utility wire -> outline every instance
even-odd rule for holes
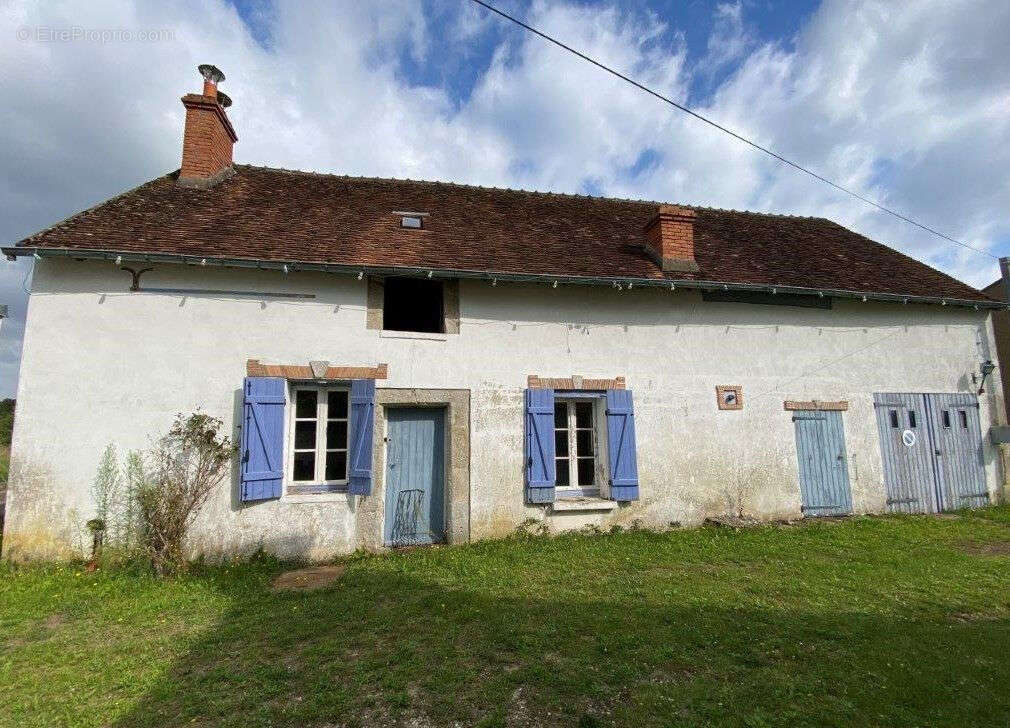
[[[685,113],[776,159],[781,162],[822,182],[858,200],[894,217],[959,246],[987,256],[995,260],[999,258],[991,253],[963,242],[906,216],[829,179],[791,160],[772,150],[757,143],[623,74],[505,12],[482,0],[471,1],[555,45]]]

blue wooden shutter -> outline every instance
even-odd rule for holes
[[[348,493],[368,496],[371,492],[372,481],[375,379],[357,379],[351,381],[350,408],[349,478],[348,485]]]
[[[610,499],[618,501],[638,500],[639,496],[639,485],[637,465],[635,430],[632,392],[628,390],[608,390],[606,394],[607,406],[607,424],[611,482]]]
[[[529,503],[546,503],[555,501],[555,452],[554,429],[554,392],[550,389],[527,389],[525,393],[526,425],[525,442],[527,491]]]
[[[286,380],[282,378],[262,377],[246,377],[244,384],[244,407],[241,437],[241,461],[240,494],[242,501],[253,501],[280,497],[282,493],[283,473],[283,457],[286,393]]]

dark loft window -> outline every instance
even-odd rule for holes
[[[702,301],[713,302],[745,303],[760,305],[772,305],[832,309],[832,298],[809,295],[781,293],[773,294],[769,292],[747,291],[702,290]]]
[[[386,278],[384,284],[383,330],[406,331],[426,333],[444,333],[443,283],[439,281],[409,278]]]

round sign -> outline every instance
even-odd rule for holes
[[[916,441],[916,435],[911,429],[905,429],[902,434],[902,440],[903,444],[907,447],[911,447],[915,445]]]

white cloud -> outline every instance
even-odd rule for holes
[[[745,27],[743,17],[743,8],[741,2],[734,3],[720,3],[715,7],[713,29],[708,39],[706,56],[697,65],[693,72],[710,78],[716,73],[744,57],[755,41]]]
[[[792,171],[533,36],[510,29],[468,3],[441,7],[452,17],[447,29],[432,27],[419,2],[260,4],[255,13],[256,36],[223,0],[177,3],[106,1],[84,5],[70,2],[0,7],[0,170],[0,201],[5,211],[2,239],[8,243],[178,165],[183,115],[179,95],[199,88],[194,65],[211,61],[225,69],[240,162],[344,173],[440,179],[561,191],[599,190],[606,194],[828,216],[979,285],[996,276],[993,261],[952,247]],[[987,247],[1010,236],[1004,215],[1010,204],[1008,129],[1010,122],[1010,6],[1004,3],[937,0],[915,3],[826,0],[791,45],[758,44],[745,22],[748,5],[721,4],[706,56],[689,65],[682,35],[649,12],[538,0],[524,14],[532,23],[674,98],[686,99],[694,79],[728,76],[698,110],[813,168],[972,244]],[[458,104],[440,87],[410,85],[399,59],[432,64],[449,52],[474,60],[472,43],[489,37],[499,39],[490,67],[481,70],[471,96]],[[0,395],[13,391],[24,306],[25,263],[0,268],[0,302],[11,302],[15,321],[4,322],[0,344]],[[173,38],[159,42],[16,41],[18,28],[168,29]],[[635,167],[646,151],[651,164]]]

